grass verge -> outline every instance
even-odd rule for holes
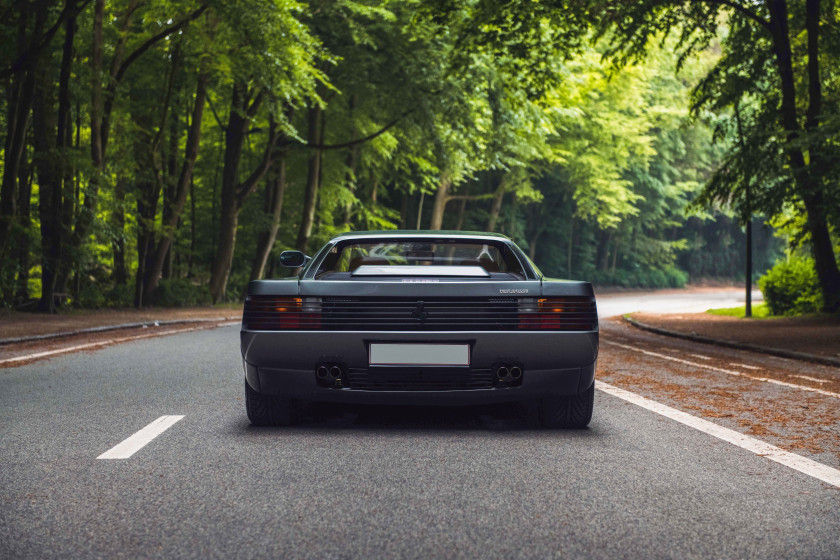
[[[705,312],[713,315],[728,316],[743,318],[745,317],[746,305],[736,306],[738,307],[710,309]],[[757,319],[773,318],[767,305],[763,303],[757,303],[752,305],[752,318]]]

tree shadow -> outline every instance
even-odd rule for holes
[[[259,427],[243,424],[247,433],[294,431],[298,433],[309,431],[336,431],[441,433],[464,432],[529,432],[547,434],[566,434],[572,437],[591,437],[598,433],[593,427],[575,430],[554,430],[544,428],[539,421],[538,408],[534,401],[462,406],[402,406],[366,405],[339,403],[300,403],[295,424],[290,427]]]

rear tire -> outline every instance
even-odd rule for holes
[[[287,426],[292,424],[292,413],[291,400],[276,396],[263,394],[253,390],[246,380],[245,383],[245,393],[246,409],[248,417],[252,425],[259,426]]]
[[[593,382],[591,387],[579,395],[540,399],[540,419],[543,426],[550,428],[570,428],[579,429],[587,427],[591,420],[593,411],[595,386]]]

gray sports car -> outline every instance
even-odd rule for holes
[[[286,425],[294,421],[296,400],[385,404],[459,405],[533,399],[539,401],[540,417],[544,426],[582,428],[589,424],[593,410],[595,364],[598,351],[598,319],[591,283],[548,279],[509,238],[498,234],[451,231],[383,231],[346,233],[333,238],[313,258],[296,251],[283,252],[280,264],[301,269],[297,276],[285,279],[253,281],[248,287],[241,332],[247,413],[252,425]]]

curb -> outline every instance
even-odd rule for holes
[[[785,358],[811,362],[840,368],[840,359],[826,357],[805,353],[727,340],[689,334],[653,326],[636,320],[628,316],[623,316],[622,320],[637,328],[662,335],[708,344],[772,355]]]
[[[73,331],[67,331],[37,335],[0,339],[0,346],[4,345],[67,337],[82,334],[96,333],[135,328],[144,328],[173,325],[181,324],[202,323],[220,322],[238,319],[235,315],[226,317],[172,320],[166,321],[151,321],[111,325],[81,329]]]

